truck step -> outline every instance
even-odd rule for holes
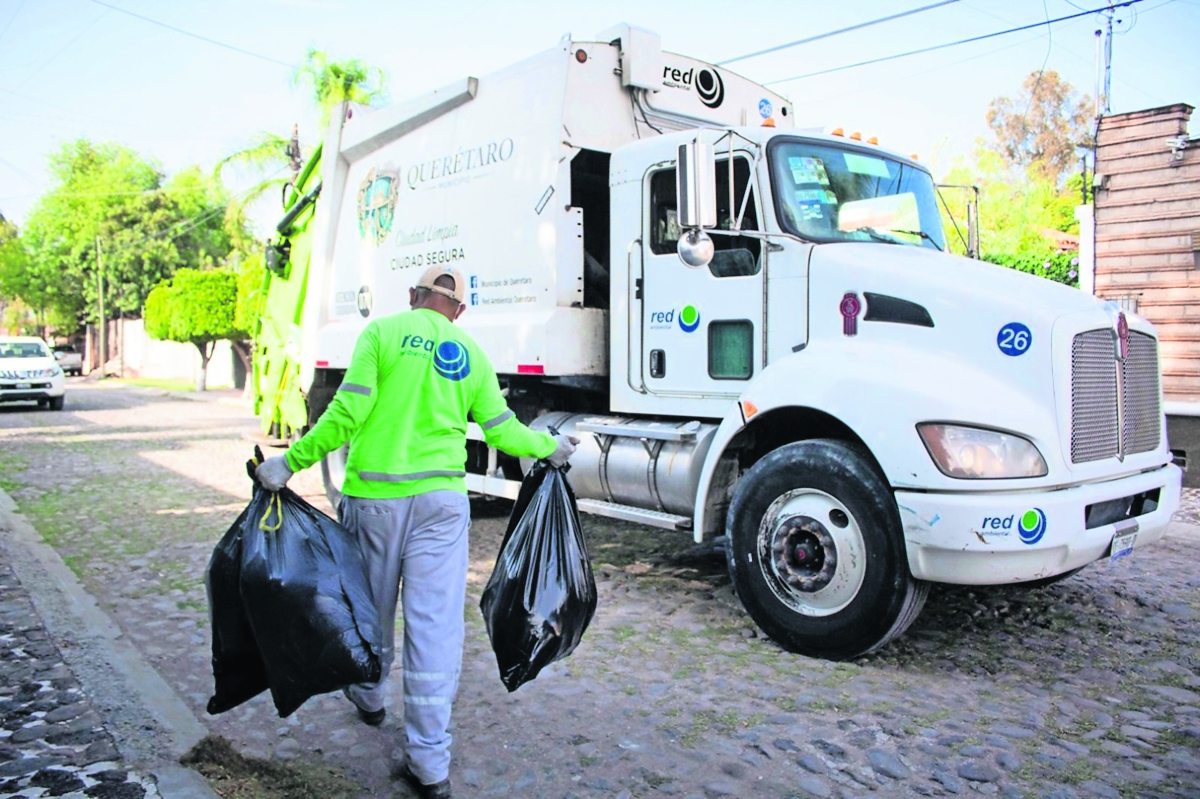
[[[630,521],[670,530],[691,529],[693,519],[685,516],[592,499],[578,499],[577,504],[580,511],[611,518]]]

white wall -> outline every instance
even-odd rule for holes
[[[200,353],[194,345],[152,339],[145,333],[143,320],[124,320],[124,367],[126,376],[153,379],[196,381],[201,369]],[[237,357],[228,341],[218,341],[208,367],[207,387],[212,388],[234,386],[234,362]],[[110,368],[115,370],[118,365],[114,362]]]
[[[1075,217],[1080,224],[1078,257],[1079,261],[1078,270],[1079,274],[1080,288],[1084,293],[1095,294],[1095,235],[1094,206],[1090,204],[1075,207]]]

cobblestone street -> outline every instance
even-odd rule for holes
[[[907,634],[879,652],[851,663],[837,664],[790,655],[759,633],[732,593],[722,554],[682,534],[583,516],[599,590],[598,613],[576,653],[511,695],[502,687],[477,605],[507,522],[503,503],[474,503],[464,672],[455,710],[453,781],[457,796],[582,797],[815,797],[984,795],[1045,797],[1198,796],[1200,790],[1200,497],[1191,490],[1167,538],[1113,564],[1101,562],[1044,589],[934,587],[924,612]],[[340,766],[370,796],[406,795],[389,773],[399,754],[401,691],[394,673],[387,721],[377,729],[363,725],[340,694],[313,699],[288,719],[279,719],[265,694],[219,717],[204,713],[212,682],[204,570],[213,546],[250,497],[244,466],[254,447],[242,437],[258,424],[237,404],[189,401],[114,386],[72,383],[65,412],[0,407],[0,486],[139,651],[207,728],[251,755]],[[18,736],[33,736],[41,770],[69,767],[76,793],[30,790],[35,769],[0,785],[0,795],[154,796],[154,786],[108,756],[128,746],[120,730],[107,730],[69,675],[73,663],[28,624],[19,584],[0,568],[0,698],[0,780],[12,778]],[[290,483],[307,500],[329,512],[314,469]],[[144,793],[102,793],[118,776]]]

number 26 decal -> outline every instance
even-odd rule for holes
[[[997,346],[1003,354],[1010,356],[1019,356],[1025,354],[1032,345],[1032,335],[1028,327],[1020,323],[1013,322],[1002,327],[997,337]]]

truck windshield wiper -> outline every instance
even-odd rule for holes
[[[858,233],[865,233],[874,240],[884,243],[903,245],[903,242],[895,238],[883,235],[875,231],[875,229],[868,227],[861,227],[851,232]]]
[[[891,232],[917,236],[932,243],[935,248],[940,252],[944,251],[942,246],[939,246],[937,242],[927,233],[922,230],[906,230],[892,229]]]

